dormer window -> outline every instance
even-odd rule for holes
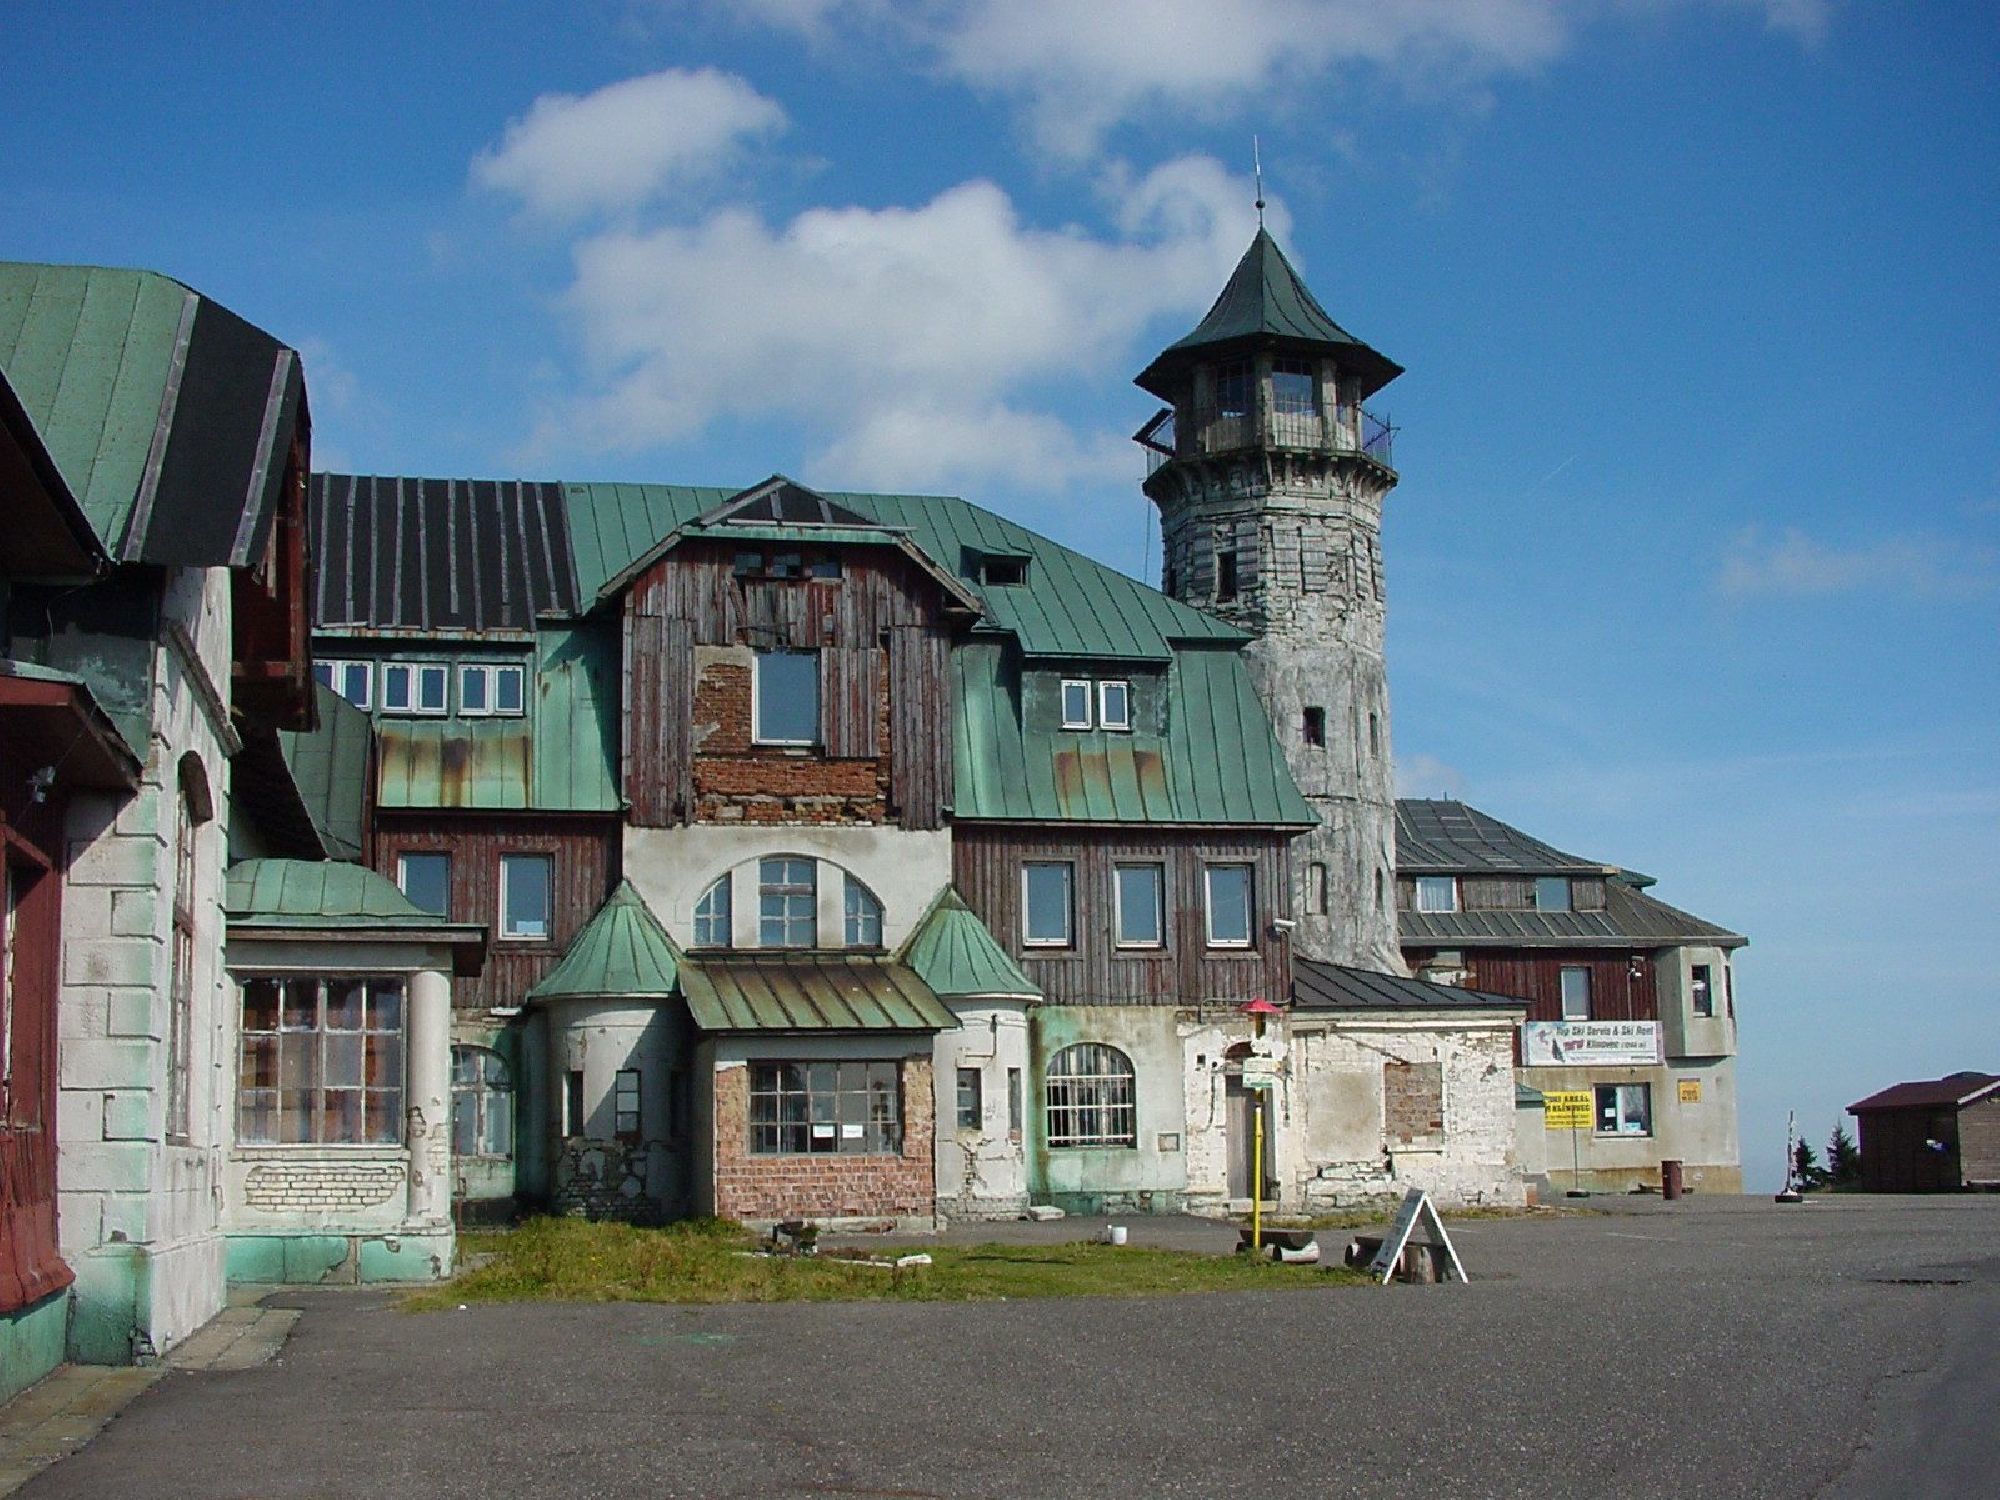
[[[1062,728],[1087,730],[1093,727],[1092,706],[1092,682],[1080,679],[1064,679],[1061,690]]]
[[[986,586],[1026,586],[1030,561],[1027,556],[1018,554],[983,554],[980,562],[979,581]]]
[[[1100,727],[1107,730],[1129,731],[1131,727],[1130,687],[1126,680],[1109,680],[1098,683],[1099,717]]]
[[[524,668],[518,665],[478,664],[462,664],[459,668],[459,713],[465,717],[518,716],[524,712]]]
[[[317,680],[330,688],[357,708],[368,709],[372,707],[373,664],[367,661],[321,659],[314,662],[314,674]]]
[[[429,715],[445,715],[448,711],[448,673],[445,663],[390,662],[383,665],[381,672],[381,709],[390,713]]]
[[[1566,876],[1538,876],[1534,883],[1534,909],[1540,912],[1567,912],[1572,908],[1570,881]]]
[[[1416,909],[1424,913],[1450,913],[1459,910],[1456,877],[1448,876],[1418,876],[1415,881]]]

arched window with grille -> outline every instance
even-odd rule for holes
[[[705,891],[695,907],[694,946],[726,948],[732,945],[733,912],[732,907],[732,876],[725,873]]]
[[[844,876],[844,940],[847,947],[878,947],[882,946],[883,910],[880,900],[861,882],[850,873]]]
[[[1137,1147],[1135,1073],[1130,1059],[1116,1047],[1095,1043],[1078,1043],[1061,1049],[1050,1061],[1046,1074],[1047,1144],[1050,1148],[1095,1147]]]
[[[481,1047],[455,1046],[452,1050],[453,1076],[453,1152],[459,1158],[509,1159],[513,1154],[512,1082],[504,1061],[498,1053]]]

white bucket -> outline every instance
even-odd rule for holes
[[[1104,1243],[1115,1246],[1123,1246],[1127,1244],[1128,1230],[1126,1226],[1118,1225],[1107,1225],[1103,1233]]]

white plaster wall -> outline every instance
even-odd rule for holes
[[[1668,950],[1655,960],[1658,1007],[1664,1055],[1669,1059],[1715,1058],[1733,1055],[1736,1051],[1732,981],[1726,950],[1710,946],[1690,946]],[[1697,965],[1708,965],[1711,976],[1714,1015],[1697,1017],[1692,1008],[1692,968]]]
[[[1648,1136],[1599,1135],[1589,1128],[1576,1132],[1575,1151],[1568,1130],[1548,1133],[1546,1167],[1559,1190],[1572,1186],[1573,1156],[1582,1173],[1581,1186],[1592,1191],[1625,1191],[1639,1185],[1658,1186],[1662,1160],[1681,1160],[1689,1188],[1732,1193],[1741,1191],[1735,1058],[1681,1058],[1653,1067],[1546,1067],[1521,1069],[1522,1081],[1539,1090],[1592,1090],[1599,1083],[1646,1083],[1651,1088],[1653,1133]],[[1700,1097],[1685,1103],[1680,1099],[1680,1084],[1693,1083]]]
[[[638,1000],[583,999],[554,1001],[545,1007],[549,1058],[548,1119],[543,1127],[553,1139],[562,1136],[561,1110],[567,1073],[582,1072],[584,1117],[569,1138],[611,1142],[616,1138],[615,1076],[623,1069],[640,1072],[640,1155],[644,1170],[628,1175],[612,1189],[628,1200],[647,1198],[666,1211],[679,1211],[689,1200],[690,1185],[685,1167],[687,1142],[676,1139],[671,1116],[672,1089],[693,1087],[674,1009],[680,1004]],[[621,1169],[633,1160],[629,1154],[620,1160]]]
[[[934,1043],[935,1169],[940,1211],[953,1218],[1018,1217],[1029,1202],[1025,1136],[1032,1092],[1026,1005],[1018,1000],[953,1001],[961,1026],[937,1036]],[[977,1130],[960,1129],[957,1122],[957,1069],[979,1068],[982,1081],[982,1122]],[[1008,1070],[1019,1070],[1023,1127],[1017,1132],[1009,1127]]]
[[[711,884],[726,872],[734,872],[733,909],[735,947],[757,947],[757,861],[768,855],[801,855],[822,861],[818,883],[820,947],[839,947],[844,934],[843,884],[829,864],[853,873],[883,903],[883,943],[892,950],[902,944],[952,874],[949,830],[915,831],[888,826],[744,825],[699,824],[667,829],[625,827],[623,871],[677,941],[692,943],[695,905]]]
[[[1222,1013],[1182,1012],[1175,1028],[1182,1055],[1183,1106],[1186,1129],[1183,1141],[1188,1209],[1192,1212],[1228,1213],[1238,1201],[1229,1195],[1229,1161],[1236,1146],[1229,1133],[1227,1052],[1233,1047],[1246,1044],[1255,1056],[1282,1060],[1288,1045],[1284,1017],[1269,1017],[1265,1036],[1256,1037],[1252,1020],[1233,1009]],[[1265,1149],[1273,1166],[1279,1161],[1279,1138],[1283,1130],[1282,1086],[1267,1097]]]

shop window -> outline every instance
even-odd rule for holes
[[[1602,1135],[1651,1136],[1650,1084],[1641,1083],[1631,1084],[1600,1084],[1595,1086],[1596,1133]]]
[[[1457,880],[1452,876],[1418,876],[1415,880],[1416,910],[1422,913],[1450,913],[1459,910]]]
[[[819,654],[815,651],[767,651],[754,656],[754,740],[760,744],[810,746],[820,742],[820,703]]]
[[[1114,889],[1118,946],[1123,947],[1159,948],[1164,943],[1164,868],[1161,864],[1118,864],[1114,869]]]
[[[397,883],[405,897],[421,910],[448,919],[450,907],[451,857],[447,852],[413,852],[400,853],[397,864]]]
[[[850,1061],[846,1062],[752,1062],[749,1105],[750,1149],[753,1154],[898,1154],[902,1146],[900,1063],[893,1061]]]
[[[1121,680],[1108,680],[1098,683],[1099,725],[1105,730],[1128,731],[1132,728],[1129,682]]]
[[[882,947],[883,911],[881,903],[867,887],[851,875],[844,875],[844,918],[846,947]]]
[[[1715,1013],[1712,967],[1704,964],[1691,966],[1690,995],[1693,1014],[1702,1017],[1712,1017]]]
[[[502,1057],[491,1049],[456,1045],[452,1050],[453,1153],[456,1157],[504,1160],[513,1157],[513,1093],[511,1079]]]
[[[238,1139],[247,1144],[398,1144],[402,1140],[404,984],[398,977],[254,977],[243,980]]]
[[[956,1120],[958,1129],[966,1131],[979,1131],[983,1121],[982,1071],[975,1067],[961,1067],[956,1070]]]
[[[1092,706],[1092,684],[1086,680],[1065,679],[1061,685],[1062,728],[1086,730],[1093,727]]]
[[[733,943],[732,876],[725,874],[708,887],[696,904],[694,919],[694,943],[698,948],[727,948]]]
[[[381,666],[381,709],[389,713],[436,716],[448,713],[448,672],[445,663],[389,662]]]
[[[814,948],[817,944],[817,899],[815,862],[811,859],[779,856],[761,859],[759,869],[760,924],[759,943],[764,948]]]
[[[459,713],[467,717],[500,716],[520,716],[524,711],[524,668],[518,665],[464,664],[459,667]]]
[[[521,940],[548,940],[552,934],[552,857],[544,854],[506,854],[500,859],[501,938]]]
[[[1587,1020],[1591,1018],[1592,999],[1591,970],[1585,966],[1563,966],[1560,973],[1562,1020]]]
[[[1023,943],[1032,947],[1068,947],[1072,941],[1072,896],[1073,868],[1069,863],[1049,862],[1030,862],[1023,865]]]
[[[314,662],[315,679],[330,688],[357,708],[370,709],[373,705],[373,663],[368,661],[335,659],[321,659]]]
[[[614,1137],[621,1142],[636,1143],[642,1137],[641,1072],[635,1069],[622,1069],[615,1072],[613,1095],[614,1121]]]
[[[1541,912],[1568,912],[1572,907],[1570,879],[1565,876],[1538,876],[1534,883],[1534,909]]]
[[[1052,1148],[1097,1147],[1137,1147],[1135,1074],[1129,1058],[1116,1047],[1094,1043],[1078,1043],[1061,1049],[1050,1061],[1046,1077],[1047,1107],[1047,1145]]]
[[[1207,865],[1205,872],[1207,919],[1207,942],[1209,947],[1247,947],[1251,944],[1253,929],[1252,873],[1248,864]]]

